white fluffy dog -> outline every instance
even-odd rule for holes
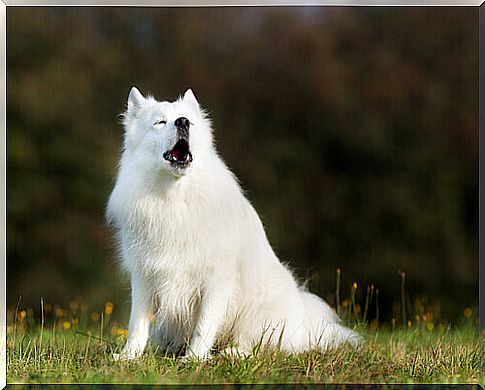
[[[314,348],[325,349],[346,342],[357,344],[360,338],[356,333],[340,325],[338,317],[324,301],[298,284],[290,271],[278,260],[269,243],[257,213],[243,194],[237,180],[218,155],[213,144],[211,125],[190,89],[176,102],[160,102],[151,97],[145,97],[133,86],[128,97],[127,110],[124,114],[125,139],[116,184],[108,203],[107,218],[115,228],[123,265],[131,276],[132,302],[127,344],[118,358],[132,359],[142,354],[149,338],[150,321],[154,319],[155,336],[164,350],[178,352],[184,349],[187,357],[206,358],[213,348],[230,339],[233,352],[235,347],[241,353],[250,353],[256,343],[290,352],[298,352]]]

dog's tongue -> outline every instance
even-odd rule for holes
[[[163,156],[166,160],[173,162],[177,162],[184,163],[188,160],[190,162],[192,161],[192,157],[189,148],[188,142],[184,139],[180,139],[175,145],[172,150],[165,152]]]
[[[175,149],[171,151],[171,155],[178,161],[182,161],[185,157],[184,153],[181,150]]]

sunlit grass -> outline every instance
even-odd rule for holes
[[[119,352],[126,338],[126,333],[117,330],[102,339],[99,334],[75,332],[70,328],[55,332],[51,329],[32,333],[19,333],[14,343],[11,332],[8,336],[9,345],[7,351],[8,383],[45,382],[71,383],[75,382],[98,383],[130,382],[153,383],[270,383],[297,382],[313,383],[322,382],[332,383],[353,382],[378,383],[484,383],[479,373],[484,344],[474,327],[463,327],[458,330],[443,329],[431,331],[417,328],[410,330],[380,331],[376,332],[360,329],[365,338],[365,343],[356,351],[348,347],[344,347],[326,352],[313,351],[295,355],[261,349],[256,355],[246,359],[222,356],[216,353],[211,360],[202,362],[193,361],[185,363],[173,356],[164,356],[151,346],[140,359],[128,362],[113,361],[112,352]]]
[[[347,324],[354,327],[366,340],[357,351],[347,346],[325,352],[315,351],[294,355],[285,354],[275,350],[260,349],[247,359],[224,356],[216,352],[211,360],[202,362],[193,361],[185,362],[173,356],[165,356],[152,345],[141,358],[128,362],[113,361],[113,353],[119,352],[126,340],[128,330],[112,319],[116,305],[107,301],[100,310],[91,310],[87,303],[75,299],[65,307],[40,300],[40,312],[21,305],[21,301],[7,312],[7,383],[14,383],[218,383],[397,383],[485,383],[481,369],[485,338],[478,332],[478,314],[476,308],[464,307],[461,318],[453,325],[438,319],[440,307],[419,298],[405,300],[404,272],[402,274],[400,305],[396,306],[397,315],[388,322],[380,321],[379,290],[373,285],[362,287],[353,281],[348,290],[349,297],[341,301],[340,272],[338,268],[335,296],[336,310]],[[365,294],[360,296],[361,303],[356,302],[360,287]]]

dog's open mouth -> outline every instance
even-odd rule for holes
[[[187,167],[192,161],[192,155],[189,149],[189,144],[188,140],[184,138],[180,138],[171,150],[167,151],[163,154],[163,158],[171,163],[171,165],[174,165],[178,167],[183,168]]]

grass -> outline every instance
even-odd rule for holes
[[[128,332],[112,319],[114,304],[108,301],[100,312],[90,311],[88,305],[78,300],[72,302],[65,308],[40,301],[40,313],[31,308],[22,309],[20,299],[16,306],[7,310],[7,383],[142,383],[146,384],[261,383],[469,383],[485,385],[483,358],[485,343],[484,333],[479,334],[477,310],[466,306],[461,317],[452,328],[440,319],[440,305],[427,302],[426,297],[410,299],[405,290],[405,273],[401,271],[401,295],[396,314],[388,324],[380,320],[379,290],[373,285],[367,286],[365,294],[359,294],[357,282],[351,284],[349,299],[341,300],[340,269],[337,269],[335,298],[336,310],[347,324],[353,324],[364,339],[362,346],[355,350],[347,346],[325,352],[315,351],[292,355],[273,350],[258,349],[250,358],[226,357],[216,353],[211,360],[184,362],[178,358],[161,354],[155,347],[149,346],[143,356],[133,361],[114,361],[113,354],[121,351]]]
[[[138,360],[126,362],[113,360],[112,353],[118,351],[124,343],[125,334],[117,335],[101,340],[98,334],[78,333],[72,328],[60,330],[46,329],[29,332],[11,330],[7,337],[7,383],[152,383],[165,384],[188,383],[361,383],[480,383],[484,383],[481,367],[484,343],[476,328],[470,325],[465,325],[458,329],[438,327],[431,331],[424,327],[412,329],[401,329],[378,331],[359,329],[366,341],[359,350],[344,347],[326,352],[313,351],[295,355],[261,349],[256,356],[245,359],[215,355],[211,360],[200,362],[194,361],[184,362],[172,356],[165,356],[151,348]]]

